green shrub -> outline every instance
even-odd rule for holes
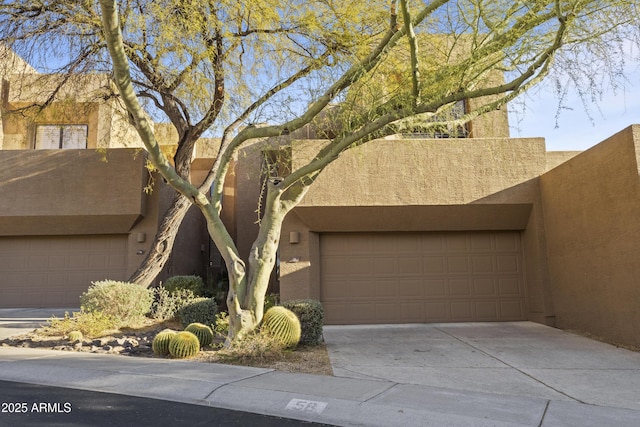
[[[196,335],[187,331],[181,331],[174,335],[169,343],[169,353],[175,358],[189,358],[194,356],[200,351],[200,343]]]
[[[170,329],[165,329],[157,334],[154,338],[152,342],[152,349],[155,354],[161,356],[165,356],[169,354],[169,345],[172,339],[177,333],[177,332]]]
[[[275,293],[272,293],[265,296],[264,305],[264,312],[268,311],[268,310],[274,306],[277,306],[279,302],[279,294]]]
[[[281,306],[275,306],[270,309],[264,314],[261,331],[265,332],[266,334],[271,335],[280,341],[284,347],[295,347],[299,342],[301,334],[301,329],[300,322],[295,313]]]
[[[196,297],[192,291],[188,289],[178,289],[170,292],[162,286],[161,286],[154,289],[155,298],[152,306],[151,317],[157,320],[168,320],[177,317],[178,310],[187,304],[194,301]]]
[[[192,333],[197,336],[200,343],[200,347],[204,347],[211,344],[213,340],[213,332],[211,328],[201,323],[190,323],[184,330]]]
[[[81,331],[74,330],[74,331],[69,332],[68,336],[68,340],[71,342],[75,342],[82,341],[84,337]]]
[[[110,280],[93,282],[89,289],[80,296],[81,311],[90,312],[100,312],[111,317],[121,325],[134,323],[150,312],[153,299],[153,294],[152,290],[146,288],[135,284]]]
[[[177,315],[184,327],[192,323],[201,323],[207,325],[214,324],[216,320],[217,306],[215,299],[209,298],[197,298],[185,305],[178,310]]]
[[[107,332],[117,330],[118,326],[118,322],[111,317],[101,312],[82,312],[75,312],[70,316],[68,312],[65,312],[64,318],[56,318],[55,316],[47,320],[48,326],[42,330],[43,334],[54,336],[68,336],[70,332],[77,331],[81,332],[84,336],[92,338],[102,336]]]
[[[301,325],[301,333],[300,344],[309,345],[319,345],[323,339],[323,333],[324,313],[322,305],[319,301],[310,299],[304,299],[302,300],[292,300],[282,303],[282,306],[294,312],[300,321]]]
[[[163,286],[171,293],[175,291],[184,289],[192,291],[196,296],[202,296],[205,288],[203,280],[201,277],[193,275],[181,275],[171,277],[166,280]]]
[[[228,336],[229,324],[228,312],[221,312],[216,315],[216,319],[213,325],[213,332],[220,336],[224,337]]]

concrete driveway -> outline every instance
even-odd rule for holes
[[[386,380],[402,384],[413,384],[448,389],[530,397],[640,410],[640,353],[618,348],[580,336],[531,322],[513,322],[509,323],[476,323],[344,326],[325,326],[324,335],[334,374],[340,377]]]

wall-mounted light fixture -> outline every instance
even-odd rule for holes
[[[296,231],[293,231],[289,233],[289,243],[292,244],[298,244],[300,241],[300,233]]]
[[[138,243],[144,243],[146,240],[146,233],[142,232],[138,232],[136,236],[136,239]]]

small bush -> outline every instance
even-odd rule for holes
[[[151,317],[157,320],[169,320],[175,318],[179,309],[189,303],[194,301],[196,297],[192,291],[188,289],[178,289],[170,292],[162,286],[155,289],[155,298],[153,304],[152,304]]]
[[[299,342],[301,334],[301,329],[300,322],[295,313],[281,306],[276,306],[268,310],[264,315],[262,322],[261,330],[267,334],[271,335],[279,340],[284,347],[295,347]]]
[[[138,321],[150,311],[153,300],[153,291],[135,284],[109,280],[104,281],[93,282],[89,289],[80,296],[81,311],[90,312],[100,312],[111,317],[121,325],[134,323]]]
[[[84,312],[75,312],[70,316],[68,312],[65,312],[64,318],[59,318],[53,317],[47,320],[48,326],[41,331],[46,335],[55,336],[62,336],[69,335],[70,332],[77,331],[81,333],[86,337],[95,338],[103,335],[110,331],[118,330],[118,322],[111,317],[101,312]]]
[[[279,294],[276,293],[272,293],[265,296],[264,305],[264,312],[268,311],[271,308],[278,305],[279,301]]]
[[[222,337],[226,337],[228,335],[229,325],[229,320],[227,312],[221,312],[216,315],[216,319],[214,324],[212,325],[214,333]]]
[[[216,322],[217,306],[215,299],[209,298],[197,298],[185,305],[177,311],[177,316],[181,321],[183,328],[192,323],[201,323],[207,325],[211,325]]]
[[[301,335],[300,344],[309,345],[318,345],[322,342],[323,332],[324,313],[322,305],[319,301],[310,299],[294,300],[283,302],[282,306],[294,312],[299,319],[301,324]]]
[[[229,348],[222,349],[217,353],[222,363],[240,364],[244,365],[259,364],[283,359],[285,350],[279,340],[267,334],[257,333],[250,333],[241,338],[233,340]]]
[[[197,296],[202,296],[205,288],[204,283],[201,277],[193,275],[183,275],[179,276],[175,276],[168,278],[164,284],[164,288],[168,290],[171,293],[175,291],[184,289],[189,290]]]

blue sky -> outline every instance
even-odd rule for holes
[[[567,108],[562,110],[556,121],[556,115],[558,108],[558,95],[547,85],[523,97],[525,108],[520,105],[513,105],[510,110],[511,137],[544,137],[546,141],[546,148],[550,151],[573,150],[585,150],[632,124],[640,124],[640,70],[636,69],[628,75],[628,79],[623,88],[618,89],[615,93],[611,90],[604,92],[602,98],[595,104],[587,103],[588,113],[579,97],[574,93],[570,93],[564,103]]]

